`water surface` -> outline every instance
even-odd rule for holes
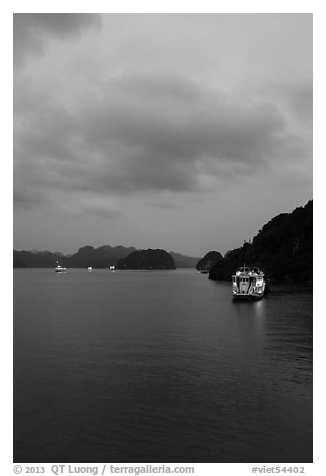
[[[303,462],[312,462],[312,293],[301,288],[277,287],[267,298],[253,303],[231,301],[231,283],[214,282],[193,270],[161,271],[147,271],[69,270],[64,275],[49,269],[15,269],[14,274],[14,462]]]

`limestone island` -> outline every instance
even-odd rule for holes
[[[199,260],[195,268],[203,273],[208,273],[213,265],[215,265],[218,261],[223,259],[223,257],[221,253],[217,251],[209,251],[203,258]]]
[[[138,270],[172,270],[176,269],[173,257],[169,253],[164,250],[160,249],[149,249],[145,250],[137,250],[132,252],[125,258],[119,260],[116,266],[116,269],[125,270],[123,269]]]

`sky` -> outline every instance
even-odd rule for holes
[[[312,14],[297,13],[263,14],[121,14],[15,13],[14,18],[14,142],[13,175],[14,201],[14,248],[74,252],[81,246],[120,245],[142,248],[160,248],[199,257],[211,250],[224,252],[238,247],[255,236],[265,223],[278,213],[289,212],[312,199]]]

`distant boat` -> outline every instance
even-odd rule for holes
[[[90,265],[87,269],[88,271],[92,271],[93,269]]]
[[[109,269],[111,270],[115,270],[115,266],[111,265],[110,265]]]
[[[60,272],[66,272],[67,268],[60,265],[58,261],[56,263],[55,272],[59,273]]]
[[[255,300],[260,299],[264,296],[266,283],[264,278],[264,274],[258,267],[243,266],[232,276],[233,286],[233,299],[251,300]]]

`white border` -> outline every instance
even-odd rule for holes
[[[325,254],[323,218],[325,214],[324,176],[324,162],[326,158],[323,153],[325,121],[321,120],[321,108],[326,105],[325,96],[326,81],[324,68],[325,56],[325,33],[326,25],[325,8],[321,1],[227,1],[174,2],[124,1],[115,2],[94,0],[90,2],[80,1],[20,1],[2,3],[0,22],[2,70],[2,128],[5,145],[2,151],[2,161],[5,174],[2,180],[1,195],[1,217],[3,226],[1,235],[2,266],[1,288],[5,303],[2,307],[1,321],[1,369],[2,381],[1,404],[1,446],[0,473],[6,475],[13,474],[12,453],[12,265],[12,81],[12,12],[100,12],[171,13],[314,13],[314,256],[314,267],[315,271],[314,282],[314,464],[304,464],[307,475],[326,475],[324,432],[326,395],[325,390],[324,348],[325,330],[322,296],[325,292],[322,285],[322,274],[317,270],[324,266],[323,259]],[[255,464],[218,463],[220,464],[194,464],[197,475],[242,475],[251,474],[251,468]],[[50,474],[51,465],[41,465],[47,468],[46,474]],[[266,464],[256,464],[260,467],[276,466]]]

